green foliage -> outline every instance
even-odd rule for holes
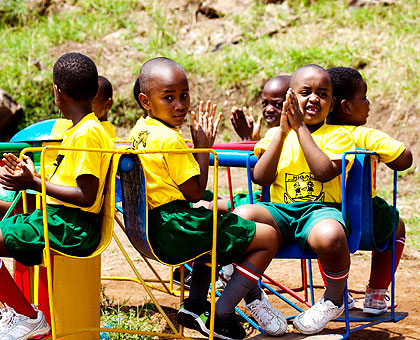
[[[104,287],[101,287],[101,327],[106,328],[120,328],[132,330],[154,331],[160,323],[160,319],[156,320],[152,322],[151,317],[156,311],[154,304],[142,304],[141,306],[131,307],[127,306],[128,299],[121,304],[115,305],[113,300],[110,300],[108,296],[105,293]],[[152,339],[149,337],[133,334],[116,333],[106,332],[106,336],[102,338],[112,340],[135,339]]]
[[[151,322],[150,313],[153,312],[150,305],[144,305],[130,308],[123,305],[103,307],[101,309],[101,324],[106,328],[120,328],[130,330],[155,331],[156,325],[160,322]],[[147,336],[142,336],[137,334],[113,333],[107,333],[109,340],[136,339],[150,339],[153,337]]]
[[[255,100],[260,94],[262,83],[275,75],[289,73],[306,63],[316,63],[326,67],[341,65],[354,67],[363,71],[369,85],[369,98],[386,97],[388,101],[409,100],[411,104],[418,102],[420,95],[418,49],[420,3],[416,0],[397,1],[389,6],[378,6],[359,8],[347,8],[347,1],[321,0],[316,1],[306,0],[287,1],[280,5],[266,5],[261,0],[256,0],[239,15],[222,17],[233,23],[241,38],[237,44],[231,44],[228,36],[220,48],[197,54],[182,45],[184,37],[179,31],[190,24],[190,18],[179,17],[177,9],[166,6],[163,0],[130,1],[88,0],[77,0],[54,2],[58,8],[42,14],[29,8],[26,0],[0,0],[0,86],[13,95],[24,108],[25,118],[22,125],[58,115],[52,100],[51,87],[51,72],[56,56],[49,53],[53,47],[74,42],[87,46],[118,30],[119,43],[137,52],[137,57],[127,61],[138,73],[139,60],[163,55],[177,60],[188,72],[224,90],[246,89],[245,97],[250,101]],[[130,92],[118,98],[111,114],[112,121],[117,124],[130,125],[139,116]],[[100,61],[102,51],[98,49],[98,57]]]
[[[405,220],[407,232],[407,244],[411,247],[412,247],[418,251],[420,251],[420,216],[417,214]]]

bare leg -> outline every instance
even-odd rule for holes
[[[260,205],[249,204],[245,204],[238,207],[234,210],[234,213],[240,216],[245,219],[254,221],[272,226],[277,232],[278,244],[279,247],[283,245],[284,243],[283,237],[277,224],[270,212],[264,207]]]

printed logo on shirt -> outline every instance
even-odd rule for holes
[[[58,154],[55,161],[54,162],[50,170],[49,175],[49,179],[51,179],[55,174],[59,166],[63,160],[65,155],[61,154]]]
[[[285,173],[285,185],[286,191],[284,195],[284,202],[288,203],[304,201],[324,201],[325,197],[325,193],[323,191],[323,183],[315,180],[313,174],[309,172],[303,172],[299,174],[293,174]]]
[[[150,132],[146,130],[141,130],[137,136],[138,137],[134,137],[133,140],[132,144],[135,149],[137,149],[140,144],[145,148],[147,144],[147,139]]]

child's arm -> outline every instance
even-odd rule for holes
[[[253,173],[253,181],[257,184],[262,186],[266,186],[270,185],[274,182],[277,175],[277,169],[284,141],[291,129],[285,110],[286,105],[283,105],[280,121],[280,126],[276,134],[267,149],[260,157],[254,168]]]
[[[232,110],[231,122],[236,132],[240,137],[242,141],[260,140],[260,135],[262,116],[260,116],[255,122],[255,120],[251,106],[249,109],[245,107],[241,109],[242,108],[233,107]]]
[[[217,104],[211,105],[211,101],[209,99],[206,106],[206,110],[204,113],[204,104],[202,100],[200,103],[198,118],[194,111],[192,114],[191,134],[195,148],[211,148],[214,142],[218,126],[221,119],[221,113],[216,117]],[[200,168],[200,175],[192,177],[180,185],[179,188],[187,201],[194,202],[198,202],[202,197],[207,185],[209,161],[209,153],[196,153],[194,156],[198,163]]]
[[[413,160],[412,154],[410,149],[406,146],[405,149],[402,154],[393,161],[386,163],[387,166],[393,170],[402,171],[407,169],[411,167]]]
[[[314,141],[311,134],[303,120],[303,115],[300,109],[298,101],[293,90],[289,89],[286,96],[287,117],[291,127],[296,133],[306,160],[315,179],[321,182],[328,182],[340,174],[341,174],[341,160],[331,160],[317,145]]]
[[[48,195],[62,201],[75,205],[83,207],[90,207],[95,201],[99,180],[95,176],[86,174],[85,175],[81,175],[76,178],[77,187],[64,186],[46,182],[46,191]],[[41,179],[34,169],[35,169],[34,165],[31,159],[28,157],[16,165],[13,173],[5,173],[0,175],[0,184],[7,190],[11,190],[18,191],[27,189],[31,189],[36,191],[41,192]]]

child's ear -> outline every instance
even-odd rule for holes
[[[53,84],[53,89],[55,100],[56,102],[60,102],[62,99],[62,93],[60,88],[55,84]]]
[[[111,98],[107,98],[109,99],[105,102],[104,109],[107,112],[111,109],[113,104],[113,99]]]
[[[340,104],[342,112],[345,114],[350,115],[352,110],[351,105],[351,104],[347,99],[343,99]]]
[[[331,101],[330,110],[329,112],[332,112],[334,109],[336,101],[336,97],[333,96]]]
[[[147,95],[143,93],[140,93],[139,96],[139,100],[142,105],[143,106],[146,111],[147,109],[147,111],[151,109],[150,104],[150,103],[149,99]]]

